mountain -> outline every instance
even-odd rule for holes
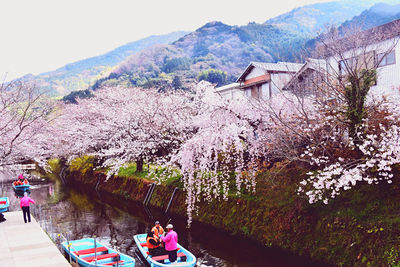
[[[340,1],[335,1],[308,5],[294,9],[289,12],[267,20],[264,24],[273,25],[286,30],[298,33],[301,33],[308,37],[312,37],[316,35],[317,32],[321,32],[325,30],[326,26],[334,25],[338,26],[346,20],[350,20],[354,17],[370,7],[378,1],[375,0],[344,0]],[[398,0],[381,0],[380,3],[393,4],[398,4]]]
[[[308,5],[294,9],[289,12],[268,20],[264,23],[260,24],[254,22],[241,26],[231,26],[217,21],[208,23],[191,33],[176,33],[167,41],[151,37],[117,49],[102,56],[89,59],[70,64],[53,72],[45,73],[38,76],[42,83],[54,92],[64,95],[72,90],[85,89],[90,85],[94,90],[103,85],[116,85],[170,88],[175,87],[173,83],[182,87],[202,77],[212,76],[218,85],[225,84],[235,80],[244,68],[252,61],[274,62],[281,61],[302,61],[302,50],[318,33],[327,24],[339,25],[345,21],[349,24],[353,17],[363,16],[363,11],[368,8],[378,14],[387,14],[383,16],[369,13],[364,18],[374,26],[378,26],[380,20],[394,16],[395,10],[384,4],[372,6],[376,1],[370,0],[342,0]],[[382,0],[383,3],[395,3],[399,0]],[[88,92],[82,92],[82,96],[89,96]],[[360,20],[353,23],[362,23]]]
[[[370,29],[374,27],[382,25],[398,19],[400,19],[400,4],[393,5],[385,3],[377,3],[368,9],[363,11],[359,16],[355,16],[351,19],[344,22],[338,28],[339,32],[343,34],[351,34],[352,31],[361,31]],[[320,40],[324,38],[324,33],[307,41],[306,46],[307,50],[312,51],[315,46]]]
[[[36,76],[31,75],[27,75],[21,78],[23,80],[35,80],[35,82],[41,89],[46,91],[50,95],[58,96],[61,95],[66,95],[72,91],[86,89],[105,73],[109,73],[114,66],[120,63],[129,56],[143,50],[156,44],[168,44],[178,39],[188,32],[178,31],[163,35],[158,35],[150,36],[146,38],[123,45],[103,55],[93,57],[68,64],[56,70],[40,74]]]
[[[147,49],[128,58],[111,72],[110,76],[99,80],[93,88],[95,89],[102,85],[109,85],[122,84],[127,86],[132,85],[148,87],[156,86],[165,87],[171,87],[173,79],[177,76],[185,83],[193,82],[209,69],[215,69],[226,74],[226,78],[222,83],[228,83],[234,80],[251,61],[275,62],[280,61],[301,61],[302,49],[309,40],[316,37],[319,31],[328,23],[339,25],[345,21],[352,18],[373,5],[374,1],[370,0],[344,0],[339,1],[314,4],[294,9],[289,12],[268,20],[264,23],[260,24],[254,22],[243,26],[232,26],[219,22],[210,22],[193,32],[186,35],[169,45],[164,45]]]
[[[101,79],[94,85],[93,90],[102,85],[112,85],[119,84],[128,86],[159,87],[172,87],[172,82],[177,75],[182,81],[184,85],[194,81],[203,73],[209,71],[213,72],[212,76],[219,75],[226,75],[224,79],[217,84],[220,85],[234,81],[239,73],[252,61],[274,62],[278,60],[296,60],[295,56],[306,40],[301,35],[270,25],[253,23],[243,26],[231,26],[217,21],[206,24],[195,31],[186,35],[169,45],[160,45],[149,48],[128,58],[111,72],[109,77]]]
[[[160,74],[185,73],[187,78],[196,78],[198,73],[204,70],[211,68],[222,70],[235,75],[251,61],[274,61],[277,53],[272,53],[274,47],[296,39],[296,35],[281,30],[273,26],[251,23],[245,26],[231,26],[218,22],[210,22],[193,32],[188,34],[169,45],[164,45],[153,47],[132,56],[119,65],[112,73],[118,76],[125,74],[133,74],[129,79],[137,81],[140,85],[140,79],[147,78],[157,78]]]
[[[353,17],[352,19],[347,21],[343,23],[341,27],[346,28],[351,28],[361,26],[363,30],[369,29],[378,25],[381,25],[400,18],[400,4],[394,5],[383,3],[378,3],[370,8],[364,11],[358,16]]]

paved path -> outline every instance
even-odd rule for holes
[[[15,211],[13,212],[7,212],[3,214],[7,220],[4,222],[0,223],[0,267],[20,267],[24,266],[35,267],[43,266],[72,267],[47,235],[41,228],[34,218],[31,215],[32,222],[25,224],[23,218],[22,211]]]

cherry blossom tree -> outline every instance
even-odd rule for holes
[[[44,158],[48,156],[44,149],[47,145],[39,136],[45,135],[47,131],[48,121],[48,115],[51,111],[52,107],[52,103],[39,92],[33,84],[18,82],[9,82],[0,85],[0,166],[7,167],[29,160],[35,159],[42,162]]]
[[[78,105],[64,105],[61,116],[57,119],[58,127],[64,130],[67,155],[71,157],[88,154],[101,159],[103,166],[111,167],[110,174],[116,173],[123,164],[133,161],[137,162],[137,169],[141,170],[144,161],[149,162],[166,162],[171,152],[178,148],[185,138],[193,129],[186,127],[185,121],[192,115],[193,111],[188,97],[178,91],[161,93],[151,89],[114,87],[112,88],[105,88],[97,92],[93,98],[78,101]]]
[[[352,30],[344,34],[334,29],[328,33],[317,48],[318,55],[325,58],[325,66],[317,71],[323,74],[324,79],[314,80],[310,88],[303,88],[303,91],[318,92],[314,94],[317,112],[324,115],[316,121],[311,120],[310,124],[304,129],[312,134],[305,144],[307,145],[300,158],[310,164],[310,172],[299,188],[299,193],[305,193],[311,203],[322,201],[327,204],[330,199],[340,194],[342,190],[348,190],[360,182],[375,184],[382,180],[386,180],[390,183],[393,177],[392,166],[397,163],[399,154],[395,145],[398,141],[398,113],[391,103],[396,98],[395,93],[379,100],[379,92],[390,92],[384,85],[376,86],[381,63],[393,55],[392,51],[398,43],[399,22],[396,22],[362,32]],[[370,90],[375,86],[375,91]]]
[[[314,143],[307,147],[302,156],[311,163],[312,169],[308,174],[308,178],[302,181],[298,191],[307,195],[310,203],[314,203],[318,201],[322,201],[327,204],[331,198],[334,198],[340,194],[342,190],[349,190],[358,183],[363,182],[370,184],[376,184],[383,180],[392,183],[393,175],[392,170],[394,165],[400,163],[400,149],[399,144],[400,140],[399,123],[400,115],[397,104],[392,104],[399,101],[398,97],[393,96],[394,102],[384,99],[376,104],[374,112],[370,113],[363,126],[365,130],[365,134],[360,134],[359,139],[363,142],[356,142],[350,137],[346,137],[345,133],[347,129],[344,125],[328,123],[333,120],[326,120],[324,125],[320,125],[319,128],[321,135],[327,137],[321,141],[317,147]]]
[[[228,191],[240,192],[243,184],[251,192],[255,187],[254,172],[259,159],[264,156],[260,149],[264,149],[263,143],[272,136],[264,124],[262,114],[246,99],[242,102],[227,103],[213,93],[212,86],[206,82],[201,82],[188,91],[159,92],[149,89],[114,87],[101,89],[90,99],[79,100],[77,105],[67,104],[62,106],[54,124],[60,131],[59,142],[65,157],[72,158],[83,155],[92,155],[99,159],[103,167],[109,168],[109,174],[117,173],[120,167],[127,163],[135,161],[139,167],[143,162],[152,163],[168,170],[179,169],[183,177],[184,187],[187,193],[187,199],[189,222],[197,202],[202,199],[210,200],[217,197],[227,198]]]

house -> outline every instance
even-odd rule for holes
[[[349,72],[358,72],[364,69],[376,69],[377,73],[377,80],[375,85],[370,88],[370,94],[377,95],[387,95],[391,94],[399,95],[400,81],[400,20],[396,20],[389,23],[343,38],[327,44],[325,48],[319,47],[322,59],[307,59],[306,62],[300,69],[283,88],[302,95],[313,94],[318,94],[323,87],[332,89],[335,83],[342,86],[346,85],[346,77]]]
[[[280,92],[286,84],[301,68],[304,64],[284,62],[273,63],[251,62],[239,77],[236,82],[239,83],[239,89],[243,91],[243,94],[247,97],[251,97],[255,99],[261,99],[266,100],[272,97],[273,94]]]
[[[326,60],[318,59],[308,58],[299,71],[295,73],[287,83],[283,86],[283,90],[287,90],[299,95],[319,94],[317,89],[325,85],[328,78],[327,73],[327,64]]]
[[[370,93],[382,95],[395,94],[399,95],[400,81],[400,46],[399,42],[400,38],[400,20],[394,20],[394,21],[375,27],[352,36],[347,37],[337,41],[337,48],[340,44],[343,50],[339,53],[328,53],[326,58],[327,73],[335,77],[345,77],[348,71],[366,69],[371,69],[375,68],[377,72],[377,80],[375,85],[370,88]]]
[[[236,99],[242,96],[265,100],[282,90],[288,90],[300,95],[318,94],[323,86],[327,88],[332,87],[336,83],[344,84],[347,71],[373,68],[377,70],[377,83],[369,89],[372,94],[386,95],[391,94],[400,94],[400,20],[396,20],[389,23],[373,28],[352,36],[333,41],[331,51],[322,51],[320,59],[309,58],[303,64],[286,62],[271,63],[251,62],[234,83],[222,87],[216,88],[216,92],[227,99]],[[332,51],[342,51],[337,53]]]
[[[242,97],[243,97],[243,92],[244,91],[240,90],[240,84],[238,83],[233,83],[219,87],[216,87],[215,89],[215,93],[219,94],[221,97],[227,100],[231,100],[238,99]]]

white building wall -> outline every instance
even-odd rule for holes
[[[243,98],[244,92],[239,88],[239,84],[237,83],[234,83],[215,88],[215,93],[219,95],[226,100],[236,100],[242,98]]]
[[[372,93],[385,94],[399,94],[400,80],[400,45],[399,44],[394,48],[395,54],[395,64],[383,66],[377,68],[377,85],[371,88]]]
[[[394,44],[395,57],[396,59],[395,64],[383,66],[377,68],[377,85],[372,87],[371,88],[370,93],[373,94],[385,95],[392,94],[400,94],[399,90],[400,84],[400,42],[395,39],[391,39],[381,42],[377,43],[367,46],[366,51],[374,51],[377,53],[375,54],[387,52]],[[330,74],[336,77],[339,75],[339,62],[341,59],[336,56],[333,56],[327,59],[327,68]],[[362,54],[361,48],[360,51],[350,51],[344,54],[344,58],[349,58],[354,57],[357,53]]]
[[[244,96],[244,92],[242,90],[238,89],[233,91],[232,92],[232,100],[238,100],[243,98]]]
[[[260,76],[264,75],[267,73],[264,70],[256,67],[254,67],[246,77],[246,80]]]
[[[282,89],[290,80],[293,76],[295,74],[289,73],[271,73],[271,91],[272,95],[279,93]]]

